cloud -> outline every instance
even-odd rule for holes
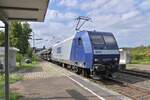
[[[84,2],[81,4],[79,4],[81,8],[81,9],[94,12],[99,14],[104,13],[114,13],[119,14],[127,12],[131,10],[135,10],[136,8],[134,5],[134,4],[133,0],[122,0],[120,3],[120,0],[87,0],[90,2]]]
[[[124,20],[135,17],[136,16],[139,14],[139,11],[131,11],[122,15],[122,19]]]
[[[85,30],[89,30],[106,31],[113,32],[118,42],[119,46],[119,47],[130,46],[135,46],[143,44],[147,45],[150,44],[149,39],[150,41],[150,33],[149,35],[150,29],[149,30],[150,22],[150,1],[148,0],[121,0],[123,1],[117,0],[85,0],[87,1],[81,0],[56,0],[56,3],[52,2],[53,7],[50,7],[52,8],[48,10],[44,23],[31,23],[31,26],[33,29],[38,35],[38,36],[49,40],[49,43],[53,44],[58,41],[60,41],[74,34],[76,32],[74,31],[75,25],[74,20],[77,16],[82,15],[84,11],[85,15],[86,15],[92,18],[92,22],[87,22],[82,29]],[[47,42],[43,42],[43,45],[49,45]]]
[[[91,10],[100,8],[104,5],[110,1],[108,0],[87,0],[87,1],[80,4],[79,4],[82,10]]]
[[[53,22],[66,22],[71,21],[78,16],[76,13],[68,12],[67,13],[63,13],[57,10],[48,10],[47,14],[45,19],[48,20],[49,20]]]
[[[144,10],[145,11],[150,10],[150,0],[143,0],[143,2],[139,5],[140,9]]]
[[[77,14],[75,13],[70,12],[64,13],[62,13],[57,10],[48,10],[45,20],[45,22],[44,23],[32,22],[30,23],[33,30],[36,34],[36,38],[40,38],[39,37],[43,39],[43,41],[42,45],[47,45],[45,46],[49,47],[58,41],[60,41],[66,39],[66,38],[71,36],[75,33],[74,30],[74,24],[76,24],[72,21],[76,18]],[[42,44],[37,44],[38,47],[42,47],[40,45]],[[48,41],[45,41],[46,40]]]
[[[74,7],[78,4],[78,1],[76,0],[61,0],[59,3],[59,4],[64,6],[73,8]]]

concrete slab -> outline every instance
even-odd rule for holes
[[[58,99],[63,100],[98,100],[97,98],[87,91],[83,89],[74,83],[66,77],[61,76],[63,77],[54,77],[41,79],[31,80],[26,80],[20,83],[24,87],[24,91],[22,91],[23,96],[25,97],[21,98],[21,100],[60,100]]]
[[[150,72],[150,63],[149,65],[147,64],[148,65],[142,64],[127,64],[127,69],[136,70],[145,71],[146,72]]]
[[[97,98],[101,100],[103,98],[105,100],[131,100],[131,99],[118,93],[106,88],[107,87],[104,87],[92,82],[89,80],[83,77],[69,71],[65,69],[51,63],[49,63],[49,67],[53,66],[57,72],[58,71],[62,73],[60,74],[63,74],[74,82],[80,86],[94,95],[98,97]]]
[[[43,69],[44,73],[47,73],[45,78],[44,74],[41,74],[44,76],[39,77],[39,72],[32,72],[31,74],[27,73],[27,75],[24,74],[26,79],[11,86],[11,89],[19,92],[19,93],[24,96],[19,100],[130,100],[130,99],[122,95],[100,86],[88,80],[83,77],[77,75],[73,73],[68,71],[65,69],[53,64],[46,62],[39,63]],[[17,89],[15,88],[16,86],[17,88]]]

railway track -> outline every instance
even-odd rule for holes
[[[117,92],[130,98],[134,100],[150,100],[150,91],[136,86],[128,82],[124,81],[123,81],[119,79],[110,78],[105,80],[101,79],[99,80],[95,80],[91,78],[89,78],[85,77],[88,79],[91,81],[92,81],[100,85],[102,85],[112,90]],[[147,79],[147,77],[148,76],[142,74],[138,74],[137,76],[137,74],[133,72],[133,74],[132,74],[131,70],[130,72],[126,70],[127,71],[120,72],[126,74],[134,75],[135,77],[135,74],[137,78],[138,76],[142,77],[140,76],[144,77],[146,76]],[[69,71],[73,72],[73,71],[67,68],[64,69],[67,69]],[[81,75],[83,76],[82,73]]]
[[[121,73],[124,73],[133,75],[142,77],[147,78],[149,78],[150,80],[150,73],[148,72],[139,71],[135,70],[126,70],[128,69],[121,71]]]
[[[132,99],[133,100],[150,100],[150,91],[136,86],[132,84],[125,81],[120,81],[122,80],[112,78],[104,79],[95,80],[91,78],[89,78],[85,77],[91,81],[94,81],[92,82],[96,83],[100,85],[103,85],[108,88],[119,93],[128,97]],[[83,74],[82,76],[84,77]]]
[[[91,78],[86,78],[100,85],[104,85],[105,87],[109,87],[108,88],[117,92],[130,98],[134,100],[150,100],[150,91],[136,86],[128,82],[120,80],[120,79],[109,78],[104,80],[105,79],[95,80]],[[126,74],[128,74],[127,72]]]
[[[150,100],[150,91],[136,86],[127,82],[118,80],[118,79],[109,78],[109,80],[115,83],[116,84],[112,87],[108,87],[111,88],[116,91],[128,97],[129,97],[134,100]]]
[[[128,82],[120,80],[120,79],[109,78],[104,80],[105,79],[95,80],[91,78],[87,78],[90,80],[100,85],[104,85],[105,87],[109,87],[108,88],[117,92],[130,98],[134,100],[150,100],[150,92],[149,90],[138,87]],[[140,76],[141,78],[141,75],[137,75]],[[127,72],[126,74],[128,74]]]

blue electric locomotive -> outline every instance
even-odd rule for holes
[[[107,77],[105,76],[112,76],[113,73],[118,71],[119,61],[120,56],[118,48],[117,43],[112,33],[108,32],[104,32],[88,31],[79,31],[81,32],[77,32],[74,36],[56,44],[52,47],[52,52],[51,56],[53,61],[63,64],[64,66],[69,65],[70,65],[72,69],[78,73],[83,73],[85,76],[94,75]]]

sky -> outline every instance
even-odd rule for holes
[[[86,23],[81,29],[82,30],[92,30],[108,32],[112,32],[114,35],[118,43],[119,47],[133,47],[143,45],[150,45],[150,0],[50,0],[49,5],[45,19],[44,23],[38,22],[29,22],[35,34],[35,38],[40,38],[44,39],[40,41],[36,41],[36,47],[40,47],[44,46],[49,47],[59,41],[61,41],[75,34],[75,29],[76,23],[75,19],[79,16],[87,16],[91,18],[92,20]],[[32,43],[31,41],[31,45],[32,47]]]

